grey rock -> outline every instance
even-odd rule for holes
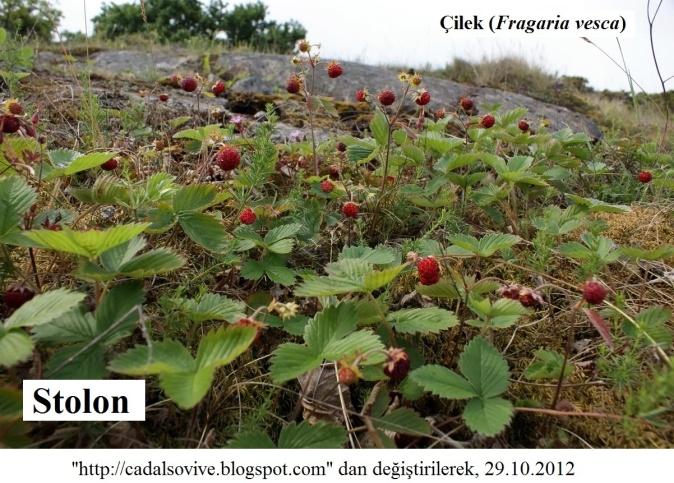
[[[104,51],[96,53],[91,56],[95,69],[104,73],[111,73],[115,74],[130,73],[139,76],[144,76],[156,74],[165,75],[175,72],[194,71],[198,62],[196,56],[185,54],[179,51],[167,52],[162,51],[156,52],[148,52],[124,50],[119,51]]]
[[[484,104],[500,104],[504,110],[522,106],[529,110],[529,118],[535,122],[541,119],[546,119],[550,121],[551,128],[556,130],[568,127],[575,131],[585,132],[594,138],[601,138],[601,132],[597,125],[586,116],[563,107],[543,102],[524,95],[490,88],[467,85],[444,79],[425,77],[423,86],[431,92],[432,98],[429,108],[434,109],[444,106],[455,106],[463,95],[473,98],[477,105]],[[290,62],[288,56],[269,54],[227,53],[219,56],[215,63],[219,69],[229,71],[235,78],[239,78],[232,87],[232,91],[271,94],[284,92],[286,79],[294,72],[294,67]],[[344,75],[336,79],[329,79],[320,66],[316,81],[316,91],[339,100],[353,101],[356,89],[364,88],[373,94],[386,87],[395,89],[399,86],[398,71],[383,67],[372,66],[351,62],[343,62]]]
[[[433,94],[429,109],[455,106],[461,96],[468,96],[474,99],[478,108],[486,104],[499,104],[504,110],[522,106],[529,110],[528,118],[535,123],[542,119],[548,120],[552,129],[556,130],[568,127],[575,131],[585,132],[594,138],[600,138],[602,134],[597,125],[586,116],[563,107],[536,100],[527,96],[491,88],[467,85],[439,78],[425,77],[423,85]],[[214,71],[236,80],[231,90],[235,92],[265,94],[280,94],[285,92],[285,81],[294,70],[288,56],[272,54],[248,53],[226,53],[218,56],[212,63]],[[164,75],[176,72],[188,72],[198,70],[199,56],[178,49],[173,51],[161,50],[150,52],[128,50],[98,52],[92,56],[94,69],[102,73],[115,74],[131,73],[139,76]],[[384,88],[398,88],[397,71],[384,67],[370,66],[353,62],[343,62],[344,75],[337,79],[331,79],[323,72],[324,66],[320,66],[316,81],[316,92],[340,100],[353,100],[355,91],[363,87],[374,93]]]

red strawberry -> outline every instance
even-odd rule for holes
[[[194,91],[198,88],[198,84],[197,80],[193,77],[189,76],[183,79],[182,78],[181,85],[180,83],[182,89],[187,92],[192,92]]]
[[[366,102],[367,100],[367,92],[363,89],[358,89],[356,92],[355,97],[357,102]]]
[[[388,106],[394,103],[396,98],[395,94],[392,90],[387,89],[382,91],[378,94],[378,99],[380,103],[384,106]]]
[[[474,106],[474,102],[471,98],[465,97],[461,97],[460,101],[460,105],[463,110],[467,112],[472,110]]]
[[[242,224],[249,225],[255,223],[256,219],[256,215],[253,209],[249,207],[245,207],[241,212],[239,216],[239,219]]]
[[[350,366],[344,366],[339,369],[338,374],[339,384],[350,385],[356,383],[358,380],[358,376],[356,372]]]
[[[524,119],[521,119],[518,124],[518,128],[522,131],[525,132],[529,131],[530,125],[529,127],[529,123]]]
[[[212,93],[217,97],[221,96],[224,92],[226,88],[225,84],[222,80],[218,80],[212,87]]]
[[[2,132],[7,133],[16,133],[20,128],[20,124],[19,120],[15,117],[11,115],[4,115],[0,117],[0,124],[2,127]]]
[[[607,294],[607,290],[605,286],[601,283],[593,280],[589,280],[585,282],[582,288],[583,294],[583,298],[590,304],[596,305],[602,303],[605,298]]]
[[[165,93],[163,93],[158,96],[160,97],[158,97],[161,102],[167,102],[169,99],[169,95]]]
[[[220,168],[225,171],[230,171],[238,167],[240,163],[241,157],[239,151],[235,148],[231,146],[223,146],[217,154],[217,163]]]
[[[487,128],[487,129],[492,127],[495,123],[495,118],[492,114],[487,114],[481,119],[480,123],[482,127]]]
[[[653,177],[651,172],[649,171],[641,171],[638,175],[638,179],[640,182],[645,184],[651,182]]]
[[[416,104],[420,106],[424,106],[428,104],[431,100],[431,96],[429,92],[425,90],[419,94],[415,100]]]
[[[341,65],[340,64],[335,62],[331,62],[327,67],[327,72],[329,77],[332,78],[336,78],[342,75],[343,73],[343,69]]]
[[[440,269],[438,261],[432,256],[429,256],[422,259],[417,262],[417,267],[420,284],[425,285],[434,285],[440,280]]]
[[[323,180],[320,184],[320,189],[325,193],[329,193],[333,191],[334,189],[334,185],[331,181],[326,179],[327,180]]]
[[[392,348],[394,347],[388,349],[387,353],[388,359],[384,366],[384,373],[392,380],[396,382],[400,381],[406,377],[410,368],[410,360],[408,355],[402,348]]]
[[[17,309],[30,300],[35,296],[35,293],[30,289],[26,287],[14,287],[8,289],[5,293],[3,298],[5,305],[13,309]]]
[[[343,204],[342,208],[342,212],[345,217],[350,218],[357,218],[359,213],[359,205],[353,202],[347,202]]]
[[[106,171],[112,171],[116,169],[118,167],[119,163],[117,159],[116,158],[112,158],[107,161],[101,165],[101,168]]]
[[[15,101],[10,103],[7,107],[9,112],[12,114],[16,115],[20,115],[24,112],[23,108],[21,104]]]

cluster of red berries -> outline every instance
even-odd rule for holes
[[[219,167],[224,171],[230,171],[235,169],[239,166],[241,158],[240,152],[234,146],[225,146],[221,147],[216,156],[216,162]]]
[[[432,256],[427,256],[429,257],[422,258],[417,261],[417,268],[420,284],[425,285],[435,285],[440,279],[440,267],[438,261]]]
[[[518,123],[518,127],[522,132],[526,132],[529,131],[530,127],[530,126],[526,119],[521,119]]]
[[[519,301],[523,306],[528,307],[541,308],[544,303],[543,297],[536,291],[530,288],[522,286],[518,284],[511,284],[501,287],[497,292],[499,296]]]
[[[604,300],[607,294],[607,289],[605,285],[600,282],[593,280],[589,280],[584,283],[582,289],[583,299],[590,304],[594,305],[601,304]]]
[[[367,91],[364,89],[358,89],[355,94],[355,98],[357,102],[366,102],[367,100]]]
[[[257,218],[257,217],[253,209],[249,207],[245,207],[241,212],[239,216],[239,219],[242,224],[249,225],[254,224]]]

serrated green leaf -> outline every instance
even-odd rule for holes
[[[408,408],[398,408],[386,415],[376,418],[374,423],[377,428],[392,431],[399,433],[414,435],[418,436],[423,435],[428,435],[431,431],[431,427],[429,423],[415,412]]]
[[[221,222],[211,215],[203,213],[188,212],[181,214],[178,218],[178,222],[189,238],[196,243],[210,251],[219,252],[226,248],[227,232]]]
[[[270,437],[262,431],[256,430],[254,431],[244,432],[235,434],[233,438],[227,443],[227,448],[232,449],[275,449],[276,447]]]
[[[17,330],[5,331],[0,329],[0,366],[10,367],[31,357],[33,349],[33,343],[30,337],[23,330]]]
[[[99,345],[90,345],[86,342],[62,347],[53,353],[45,365],[45,377],[53,379],[100,379],[104,378],[106,374],[104,354],[104,349]]]
[[[381,111],[377,111],[370,122],[369,127],[374,139],[375,139],[380,146],[385,146],[388,141],[388,122],[385,116]]]
[[[5,330],[6,329],[28,326],[37,326],[46,324],[60,317],[71,310],[84,300],[85,294],[76,292],[72,292],[63,288],[55,290],[38,295],[15,311],[4,323]]]
[[[216,368],[227,364],[233,360],[248,349],[257,335],[257,329],[253,327],[241,326],[234,326],[234,325],[210,331],[206,336],[201,339],[197,353],[196,360],[197,368],[200,369],[208,367]]]
[[[145,299],[143,289],[141,284],[137,282],[127,282],[114,287],[104,296],[95,313],[97,335],[106,334],[100,343],[110,344],[127,335],[132,331],[139,319],[143,303]]]
[[[404,269],[406,265],[400,265],[392,267],[379,271],[374,271],[367,274],[363,277],[362,291],[371,292],[380,288],[392,282],[400,273]]]
[[[23,232],[24,236],[41,247],[78,255],[91,259],[97,258],[107,250],[127,242],[141,233],[151,225],[147,223],[132,223],[134,224],[119,225],[103,230],[75,231],[65,227],[60,231],[44,230],[35,230]]]
[[[173,201],[173,210],[178,213],[192,211],[201,211],[212,205],[216,199],[217,191],[214,185],[200,184],[196,184],[183,187],[176,192]]]
[[[307,346],[294,343],[283,343],[273,353],[271,360],[270,372],[273,380],[277,383],[281,383],[297,377],[317,367],[323,362],[323,358],[321,354],[317,354],[313,349]]]
[[[636,326],[630,322],[626,321],[623,325],[623,330],[627,336],[634,338],[642,338],[641,342],[647,345],[655,344],[664,348],[668,348],[672,345],[673,337],[672,330],[667,326],[667,322],[672,319],[672,313],[669,309],[659,306],[654,306],[639,312],[634,319]]]
[[[10,387],[5,386],[5,387],[0,386],[0,422],[16,419],[20,419],[22,416],[22,393],[20,390]]]
[[[158,248],[144,253],[125,263],[119,269],[120,273],[131,278],[142,278],[170,272],[182,267],[185,263],[185,259],[166,248]]]
[[[396,252],[392,249],[384,246],[379,246],[375,248],[371,248],[366,246],[350,246],[342,248],[343,249],[339,256],[339,259],[358,259],[374,265],[386,265],[396,262],[398,259]]]
[[[305,281],[294,289],[294,295],[300,297],[316,297],[329,296],[361,291],[361,286],[359,282],[347,279],[334,277],[317,277]]]
[[[68,162],[66,161],[65,156],[59,160],[62,162],[49,172],[45,177],[47,180],[62,176],[68,176],[97,167],[103,164],[118,154],[114,152],[95,152],[90,154],[76,156]]]
[[[185,347],[179,342],[168,339],[160,342],[155,342],[151,346],[137,346],[118,355],[111,361],[108,367],[111,371],[131,376],[149,375],[173,372],[193,372],[196,368],[195,361]]]
[[[308,422],[304,421],[298,424],[293,422],[283,428],[279,437],[278,446],[281,449],[327,449],[340,448],[346,443],[347,433],[343,427],[321,422],[311,426]]]
[[[160,385],[166,394],[182,409],[190,409],[200,402],[209,390],[213,380],[215,369],[213,366],[208,366],[195,372],[179,373],[160,373]]]
[[[564,365],[564,356],[558,352],[540,349],[534,353],[536,360],[526,368],[525,373],[526,378],[533,381],[545,379],[558,379]],[[568,376],[572,370],[572,366],[567,364],[564,373],[564,377]]]
[[[487,399],[500,395],[507,389],[509,381],[509,373],[508,366],[501,353],[496,350],[487,340],[480,336],[472,339],[463,352],[459,359],[459,367],[462,373],[474,388],[478,395],[483,399]]]
[[[224,320],[233,323],[243,317],[245,313],[245,304],[239,301],[233,300],[225,296],[218,294],[207,293],[195,299],[174,299],[174,302],[189,320],[196,322],[202,322],[210,320]]]
[[[0,242],[6,237],[11,234],[19,231],[19,226],[25,214],[36,201],[37,197],[36,193],[20,176],[11,176],[6,178],[0,179]]]
[[[380,363],[385,361],[384,346],[379,337],[369,330],[359,330],[341,338],[331,340],[324,349],[322,354],[325,360],[336,361],[358,355],[367,355],[360,364],[369,365]]]
[[[440,365],[425,365],[411,372],[409,376],[414,382],[433,394],[450,399],[468,399],[476,397],[479,395],[470,383],[458,374]]]
[[[499,397],[486,399],[475,398],[469,401],[464,409],[463,417],[468,427],[472,430],[486,436],[493,436],[501,432],[507,425],[512,417],[513,411],[513,406],[509,401]]]
[[[302,225],[298,223],[292,223],[290,224],[282,225],[278,227],[272,229],[266,234],[264,238],[264,242],[270,245],[275,243],[281,240],[293,237],[295,235],[302,229]]]
[[[458,324],[458,320],[455,314],[446,310],[434,306],[429,308],[423,308],[405,309],[389,313],[386,319],[392,322],[396,332],[405,334],[416,333],[428,334],[432,333],[436,334]]]

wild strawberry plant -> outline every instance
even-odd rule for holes
[[[208,431],[210,444],[241,448],[486,446],[539,444],[525,436],[530,426],[552,438],[570,421],[581,421],[566,433],[595,441],[594,423],[622,420],[621,439],[638,431],[666,439],[672,420],[672,239],[620,238],[619,221],[644,208],[634,201],[645,201],[672,215],[665,198],[674,164],[672,156],[647,143],[634,151],[638,164],[615,164],[610,148],[568,128],[555,132],[521,108],[504,110],[472,98],[438,99],[418,73],[403,73],[397,86],[367,86],[354,92],[354,107],[367,114],[360,128],[319,139],[318,123],[340,124],[336,102],[319,95],[319,81],[338,83],[349,77],[348,65],[321,62],[318,45],[301,40],[293,60],[294,74],[278,83],[288,91],[253,118],[200,115],[200,98],[219,99],[232,95],[224,80],[188,72],[165,79],[157,92],[114,118],[123,120],[122,138],[116,138],[87,88],[78,108],[89,116],[86,126],[67,141],[53,116],[42,119],[30,96],[4,98],[0,124],[0,226],[2,309],[0,328],[0,442],[17,446],[44,435],[44,427],[19,424],[21,380],[30,377],[73,378],[142,377],[148,380],[149,403],[162,411],[153,431],[137,426],[147,438],[197,440]],[[284,112],[285,103],[298,103],[306,112],[308,139],[277,140],[279,121],[292,122]],[[179,88],[197,104],[172,111]],[[112,427],[93,428],[92,444],[98,444]],[[598,408],[593,390],[611,403]]]

